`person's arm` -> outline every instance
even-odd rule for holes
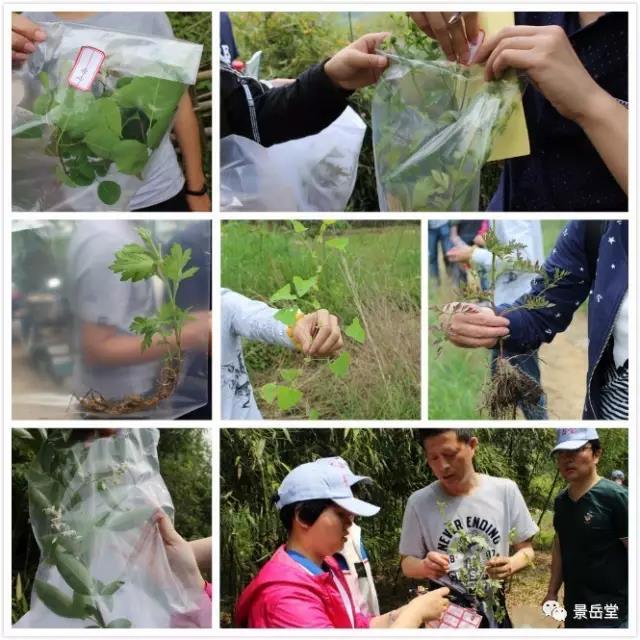
[[[552,546],[552,552],[551,571],[546,595],[545,596],[543,602],[550,600],[557,601],[559,591],[563,583],[562,570],[562,561],[559,542],[557,535],[554,538]]]
[[[401,568],[405,576],[409,578],[420,579],[438,579],[445,575],[448,569],[448,558],[446,554],[431,551],[423,558],[419,558],[411,555],[403,556],[401,562]]]
[[[586,134],[620,187],[628,193],[628,109],[602,88],[590,75],[582,64],[563,29],[557,25],[541,26],[519,25],[505,28],[484,43],[475,57],[474,62],[486,62],[485,75],[487,80],[499,79],[509,67],[526,72],[535,86],[562,116],[577,123]]]
[[[11,34],[12,40],[11,44],[12,58],[12,63],[18,65],[22,64],[35,50],[37,44],[46,40],[47,35],[43,29],[38,25],[24,16],[16,13],[12,13],[12,19]]]
[[[369,622],[370,628],[418,628],[427,622],[438,619],[443,615],[449,604],[447,597],[449,590],[446,586],[418,596],[411,600],[408,604],[390,612],[372,618]]]
[[[505,579],[511,576],[532,564],[535,556],[535,553],[531,541],[531,539],[523,542],[512,545],[514,553],[508,557],[502,556],[496,556],[487,562],[487,574],[494,579]]]
[[[185,186],[187,190],[198,191],[207,186],[203,168],[200,130],[198,122],[189,93],[185,92],[179,103],[173,127],[181,153],[182,163],[186,182]],[[209,195],[206,193],[200,196],[190,195],[185,196],[189,207],[192,211],[211,211],[211,201]]]
[[[198,539],[190,541],[189,544],[194,555],[198,566],[200,570],[210,571],[212,563],[212,537],[207,537],[209,538]]]
[[[159,336],[154,336],[151,347],[143,351],[141,347],[143,339],[137,335],[126,335],[119,333],[114,326],[84,322],[81,326],[81,344],[83,361],[89,366],[123,366],[142,363],[157,360],[166,354],[170,347],[175,346],[175,340],[172,336],[167,338],[168,344],[163,342]],[[209,311],[192,313],[195,319],[186,323],[181,336],[181,345],[183,350],[207,350],[209,345],[211,316]]]

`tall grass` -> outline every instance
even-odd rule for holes
[[[349,239],[348,252],[345,256],[312,244],[324,265],[319,284],[318,302],[338,316],[343,326],[358,316],[368,334],[364,345],[348,342],[351,364],[347,378],[338,380],[323,366],[305,366],[299,385],[304,394],[304,403],[285,417],[304,418],[312,407],[319,412],[321,418],[346,419],[418,419],[420,415],[420,232],[417,224],[343,230]],[[267,301],[271,294],[298,275],[306,279],[315,273],[315,264],[308,245],[296,234],[291,233],[289,223],[264,223],[228,222],[223,225],[222,246],[222,285],[252,298]],[[269,382],[278,381],[280,368],[298,368],[303,365],[300,353],[265,345],[245,344],[245,353],[249,375],[255,389]],[[284,417],[258,397],[258,402],[265,417]]]

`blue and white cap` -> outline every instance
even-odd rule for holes
[[[370,477],[357,475],[352,472],[345,461],[339,457],[332,457],[319,459],[313,462],[300,465],[292,470],[283,480],[278,490],[278,499],[275,505],[279,510],[289,504],[309,500],[328,499],[350,512],[360,516],[372,516],[379,512],[379,507],[354,497],[351,487],[360,481],[373,482]]]
[[[588,441],[600,438],[595,428],[562,428],[557,430],[557,443],[552,452],[567,450],[576,450],[587,444]]]

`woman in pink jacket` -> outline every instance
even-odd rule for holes
[[[332,458],[299,465],[287,475],[281,485],[275,502],[288,535],[286,543],[279,548],[241,595],[236,608],[236,626],[256,628],[361,628],[378,627],[418,628],[430,620],[439,619],[448,604],[446,587],[417,597],[401,608],[376,617],[363,615],[355,606],[346,581],[332,555],[342,548],[355,515],[372,516],[379,512],[379,507],[355,498],[351,488],[354,476],[343,459]],[[361,480],[371,480],[363,476],[355,476]]]

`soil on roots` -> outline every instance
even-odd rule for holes
[[[156,380],[154,391],[145,395],[133,394],[120,399],[107,399],[99,391],[91,389],[82,397],[77,399],[81,408],[87,412],[112,416],[121,416],[151,409],[157,406],[161,401],[166,399],[174,393],[180,376],[182,361],[182,355],[170,358],[166,358]]]
[[[537,405],[543,394],[543,390],[540,384],[531,377],[512,365],[507,358],[499,357],[496,363],[495,374],[486,382],[481,405],[481,410],[487,412],[491,418],[500,420],[509,419],[516,419],[518,405],[526,405],[533,406]]]

